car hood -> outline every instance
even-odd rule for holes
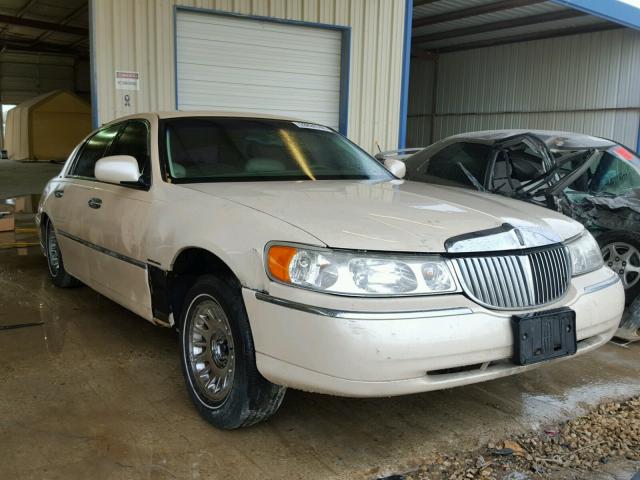
[[[480,231],[495,229],[507,224],[520,230],[535,231],[549,239],[548,243],[565,240],[579,234],[583,229],[582,225],[556,212],[520,201],[470,190],[405,181],[371,182],[342,181],[292,181],[183,184],[180,186],[232,201],[262,212],[304,230],[329,247],[350,249],[405,252],[447,252],[446,240]],[[285,237],[272,240],[287,241]]]

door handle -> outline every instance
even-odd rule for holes
[[[90,207],[94,209],[98,209],[100,208],[102,204],[102,200],[99,198],[91,198],[88,202],[89,207]]]
[[[57,198],[62,198],[64,194],[64,190],[55,190],[54,192],[54,196]]]

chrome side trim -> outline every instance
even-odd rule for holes
[[[146,269],[147,265],[143,262],[127,256],[92,243],[82,239],[63,230],[57,229],[56,233],[75,241],[95,250],[112,257],[126,262],[136,266],[140,268]]]
[[[610,278],[600,282],[584,287],[584,293],[593,293],[601,290],[613,285],[620,281],[620,277],[614,273]]]
[[[308,313],[335,318],[361,320],[384,320],[407,319],[430,318],[454,315],[465,315],[473,313],[472,309],[465,307],[457,307],[416,311],[371,312],[355,311],[344,311],[308,305],[276,297],[260,292],[256,292],[255,295],[257,300]]]

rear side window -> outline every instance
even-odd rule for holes
[[[70,175],[90,178],[94,178],[94,168],[97,161],[104,156],[107,149],[118,132],[121,126],[121,124],[105,128],[99,131],[86,141],[81,150]]]
[[[125,125],[120,134],[111,145],[109,149],[108,155],[129,155],[133,157],[137,160],[141,176],[146,180],[150,179],[149,135],[149,129],[147,123],[143,121],[130,121]]]
[[[461,142],[449,145],[428,159],[418,154],[407,160],[407,174],[405,178],[410,180],[449,185],[475,188],[473,181],[468,177],[472,176],[479,184],[483,185],[489,154],[491,150],[490,146],[482,144]]]

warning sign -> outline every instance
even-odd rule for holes
[[[139,90],[139,72],[123,71],[115,71],[115,88],[118,90]]]

